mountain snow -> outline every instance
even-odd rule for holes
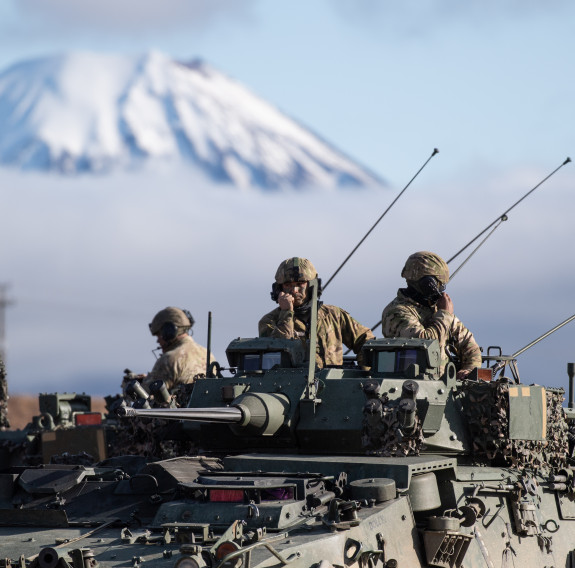
[[[177,62],[159,53],[154,52],[141,56],[123,56],[88,53],[73,53],[22,62],[0,74],[0,164],[31,170],[52,171],[68,174],[88,172],[104,173],[120,169],[133,169],[152,163],[192,162],[213,179],[243,187],[257,186],[267,188],[315,186],[323,187],[383,185],[381,179],[356,163],[235,81],[200,61],[185,63]]]

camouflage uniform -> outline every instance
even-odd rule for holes
[[[429,339],[438,339],[443,354],[441,367],[442,371],[449,360],[455,359],[457,370],[470,370],[476,367],[481,367],[482,361],[480,349],[471,333],[455,315],[434,305],[424,305],[408,295],[406,289],[400,289],[395,299],[382,311],[383,337],[399,337]],[[427,276],[433,276],[442,287],[441,292],[449,280],[449,270],[446,263],[436,254],[426,251],[421,251],[409,256],[401,274],[410,285],[416,285],[419,280]]]
[[[344,310],[334,305],[321,305],[318,311],[316,360],[319,367],[327,365],[343,365],[343,354],[342,343],[358,354],[366,340],[374,338],[373,333],[354,319]],[[298,338],[309,338],[309,333],[305,322],[292,311],[277,308],[260,319],[259,325],[259,337],[275,337],[291,339]],[[361,355],[357,359],[361,365]]]
[[[482,361],[480,349],[471,333],[455,315],[443,310],[438,310],[435,306],[429,307],[420,304],[404,295],[400,288],[397,296],[383,311],[382,317],[384,337],[399,337],[429,339],[438,339],[442,352],[442,372],[449,359],[449,354],[450,349],[454,352],[458,360],[456,364],[457,370],[466,370],[481,367]]]
[[[0,430],[4,430],[11,427],[7,416],[8,410],[7,406],[8,400],[8,389],[7,385],[5,367],[2,359],[0,357]]]
[[[343,365],[343,354],[342,343],[359,354],[362,346],[366,340],[374,338],[373,333],[367,328],[361,325],[345,311],[338,307],[330,305],[321,305],[318,311],[316,360],[319,367],[327,365]],[[310,307],[306,310],[299,309],[293,310],[277,308],[260,319],[259,324],[259,337],[274,337],[290,339],[300,338],[304,340],[309,338],[309,331]],[[309,282],[317,277],[317,271],[309,260],[297,257],[293,257],[282,262],[278,268],[275,277],[274,292],[278,292],[283,284],[290,281],[302,281]],[[361,356],[358,355],[358,363],[361,363]]]
[[[142,381],[142,385],[148,390],[151,383],[156,380],[163,380],[168,390],[171,391],[180,384],[193,382],[196,375],[206,373],[207,349],[196,343],[188,334],[175,339],[166,349],[166,350],[157,360],[152,370]]]

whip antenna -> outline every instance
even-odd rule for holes
[[[448,264],[458,256],[479,238],[501,219],[509,213],[514,208],[557,172],[557,171],[572,160],[568,156],[565,161],[542,180],[517,201],[502,214],[500,215],[491,223],[475,237],[447,261]]]
[[[537,338],[521,349],[513,354],[507,359],[514,359],[533,346],[573,320],[575,319],[575,314],[574,314],[553,328]],[[493,366],[493,374],[495,375],[501,368],[505,366],[505,362],[502,361]]]
[[[451,262],[491,228],[494,227],[491,231],[480,243],[457,269],[450,275],[450,282],[455,275],[467,262],[501,224],[503,222],[509,219],[508,218],[507,214],[521,202],[552,176],[561,168],[565,165],[571,162],[571,158],[567,157],[564,162],[555,169],[517,201],[502,214],[499,216],[447,261],[447,265]],[[371,329],[371,331],[375,331],[381,324],[383,320],[379,320]],[[569,322],[564,322],[562,325]],[[350,351],[349,349],[346,354]]]
[[[449,281],[451,281],[457,273],[468,261],[495,231],[503,222],[508,220],[507,214],[502,216],[499,221],[482,241],[478,245],[468,256],[462,263],[450,276]]]
[[[500,225],[500,224],[508,219],[507,215],[503,215],[502,217],[498,219],[499,222],[490,232],[479,244],[469,255],[462,263],[450,276],[449,281],[451,281],[457,273],[468,261],[494,232]],[[370,328],[372,332],[376,330],[382,323],[382,318],[377,323]],[[348,349],[344,354],[346,355],[350,353],[351,349]]]
[[[435,147],[431,155],[420,168],[417,172],[379,218],[349,254],[329,279],[323,287],[323,291],[339,272],[365,240],[402,195],[425,167],[432,157],[439,153],[438,149]]]

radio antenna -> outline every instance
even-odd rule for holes
[[[384,212],[368,231],[355,247],[349,254],[333,274],[322,288],[324,290],[335,277],[357,250],[388,212],[398,200],[425,167],[430,160],[440,151],[435,147],[431,155],[420,168],[403,189],[399,194],[392,202]]]
[[[491,223],[477,235],[453,256],[447,261],[447,265],[451,262],[472,244],[493,226],[510,212],[514,208],[557,172],[558,170],[571,161],[570,157],[567,157],[564,162],[560,165],[524,195]]]
[[[509,357],[506,358],[506,360],[514,359],[533,346],[553,333],[565,325],[569,323],[575,319],[575,315],[568,318],[537,338],[521,349],[514,353]],[[500,369],[504,367],[506,363],[505,361],[502,361],[493,366],[493,375],[495,375]]]
[[[457,269],[450,275],[450,282],[456,274],[467,262],[501,224],[503,222],[508,220],[507,214],[520,203],[557,172],[562,167],[571,162],[571,158],[567,157],[561,165],[560,165],[524,195],[503,213],[499,216],[447,261],[447,265],[451,262],[490,229],[492,229],[488,234]],[[382,323],[381,318],[371,329],[371,331],[375,331]],[[569,322],[563,322],[559,327],[563,325]],[[351,351],[349,350],[344,354],[347,354]]]

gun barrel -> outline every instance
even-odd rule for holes
[[[170,408],[148,409],[137,409],[129,407],[120,407],[117,412],[119,416],[126,417],[133,417],[156,418],[171,420],[177,420],[207,422],[216,423],[240,423],[243,419],[243,413],[239,408],[231,407],[199,408]]]
[[[245,436],[272,436],[277,434],[290,418],[290,401],[284,393],[267,393],[247,392],[238,396],[233,402],[231,406],[215,407],[137,409],[133,407],[120,407],[117,412],[119,416],[155,418],[196,422],[229,424],[231,429],[236,435]]]

